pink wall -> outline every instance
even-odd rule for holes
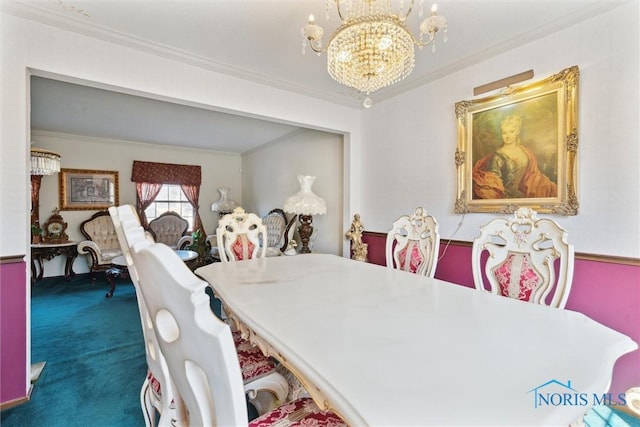
[[[0,389],[0,404],[26,397],[28,393],[26,374],[27,346],[26,327],[27,323],[26,314],[26,265],[24,261],[0,264],[0,370],[1,374]]]
[[[574,276],[571,292],[565,309],[581,312],[596,321],[628,336],[640,345],[640,267],[615,263],[576,259],[574,267]],[[466,286],[473,287],[473,277],[471,267],[471,247],[467,245],[451,244],[447,247],[446,241],[441,242],[440,253],[441,258],[437,265],[435,278]],[[622,393],[632,387],[640,387],[640,351],[637,350],[618,359],[614,369],[613,380],[610,393]],[[363,242],[368,244],[368,252],[369,262],[385,266],[385,242],[386,236],[380,233],[364,233]]]

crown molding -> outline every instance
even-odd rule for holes
[[[356,99],[338,93],[332,94],[313,90],[291,82],[275,78],[256,72],[214,60],[210,58],[134,36],[130,34],[118,31],[86,21],[91,18],[74,12],[61,12],[41,4],[25,2],[3,1],[2,6],[3,12],[22,18],[91,38],[136,50],[207,70],[278,89],[283,90],[353,108],[360,108],[360,102]]]

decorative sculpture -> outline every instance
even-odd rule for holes
[[[362,236],[364,229],[364,227],[360,219],[360,215],[355,213],[353,221],[349,230],[345,233],[345,237],[351,241],[351,258],[354,260],[367,262],[368,245],[362,241]]]

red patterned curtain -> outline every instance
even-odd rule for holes
[[[160,191],[162,187],[162,184],[149,183],[143,182],[136,182],[136,190],[137,198],[136,209],[138,213],[142,226],[146,228],[148,225],[148,221],[145,212],[146,208],[148,208]]]
[[[131,181],[136,183],[137,199],[137,209],[144,227],[148,224],[144,211],[156,197],[163,184],[169,184],[180,185],[187,198],[192,205],[194,210],[194,229],[199,230],[204,234],[205,233],[199,213],[199,193],[201,182],[201,166],[160,163],[155,162],[133,161]]]
[[[201,235],[206,235],[199,213],[199,186],[191,185],[182,185],[181,188],[188,200],[192,204],[195,213],[194,218],[194,231],[198,230],[203,234]]]

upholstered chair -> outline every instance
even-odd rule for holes
[[[295,215],[291,220],[287,220],[285,213],[282,209],[277,208],[270,211],[267,215],[262,218],[262,221],[266,229],[267,235],[267,243],[266,256],[280,256],[287,249],[291,235],[294,230],[293,225],[295,221]]]
[[[480,235],[473,241],[472,258],[472,267],[475,287],[479,290],[530,302],[561,308],[565,306],[572,284],[574,257],[574,248],[567,241],[567,232],[556,222],[547,218],[539,219],[535,211],[526,207],[518,209],[510,218],[496,218],[480,228]]]
[[[148,227],[153,236],[155,241],[159,243],[163,243],[173,248],[177,248],[178,243],[182,237],[186,234],[189,224],[187,220],[183,218],[177,213],[172,211],[169,211],[162,214],[149,222]]]
[[[166,360],[172,380],[175,398],[184,408],[177,412],[177,426],[249,426],[253,427],[307,425],[341,427],[346,425],[336,414],[326,411],[321,411],[311,399],[307,397],[286,403],[249,423],[245,400],[243,395],[242,374],[235,350],[230,327],[214,316],[209,307],[209,301],[204,291],[207,284],[195,276],[170,249],[163,245],[155,244],[139,251],[136,256],[136,262],[141,282],[154,283],[154,287],[142,287],[142,294],[149,311],[149,315],[157,334],[160,349]]]
[[[90,270],[90,279],[95,281],[95,272],[104,271],[111,267],[113,258],[123,255],[114,225],[108,211],[99,211],[80,224],[80,231],[87,240],[80,242],[77,247],[79,255],[87,255],[87,258]]]
[[[404,215],[394,222],[391,230],[387,233],[385,254],[387,267],[393,268],[429,277],[434,277],[438,259],[440,238],[438,230],[438,225],[434,217],[427,214],[423,207],[419,207],[410,215]]]

